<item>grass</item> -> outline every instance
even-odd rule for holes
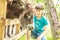
[[[52,36],[46,36],[47,38],[47,40],[54,40]]]
[[[23,35],[22,37],[17,40],[26,40],[26,35]]]

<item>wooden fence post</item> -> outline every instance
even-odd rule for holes
[[[7,1],[5,0],[0,0],[0,40],[4,40],[4,31],[5,25],[6,13],[6,9]]]

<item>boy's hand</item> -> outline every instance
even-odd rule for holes
[[[41,40],[41,37],[38,37],[37,40]]]

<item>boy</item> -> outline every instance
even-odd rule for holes
[[[38,4],[37,6],[36,4],[35,10],[36,8],[36,12],[33,18],[34,30],[31,31],[32,38],[36,38],[38,40],[45,40],[47,39],[43,36],[47,33],[48,29],[48,26],[47,28],[48,22],[44,16],[42,15],[43,13],[43,9],[44,9],[42,4]]]

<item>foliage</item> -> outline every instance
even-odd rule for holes
[[[36,3],[42,2],[43,4],[44,0],[36,0]]]

